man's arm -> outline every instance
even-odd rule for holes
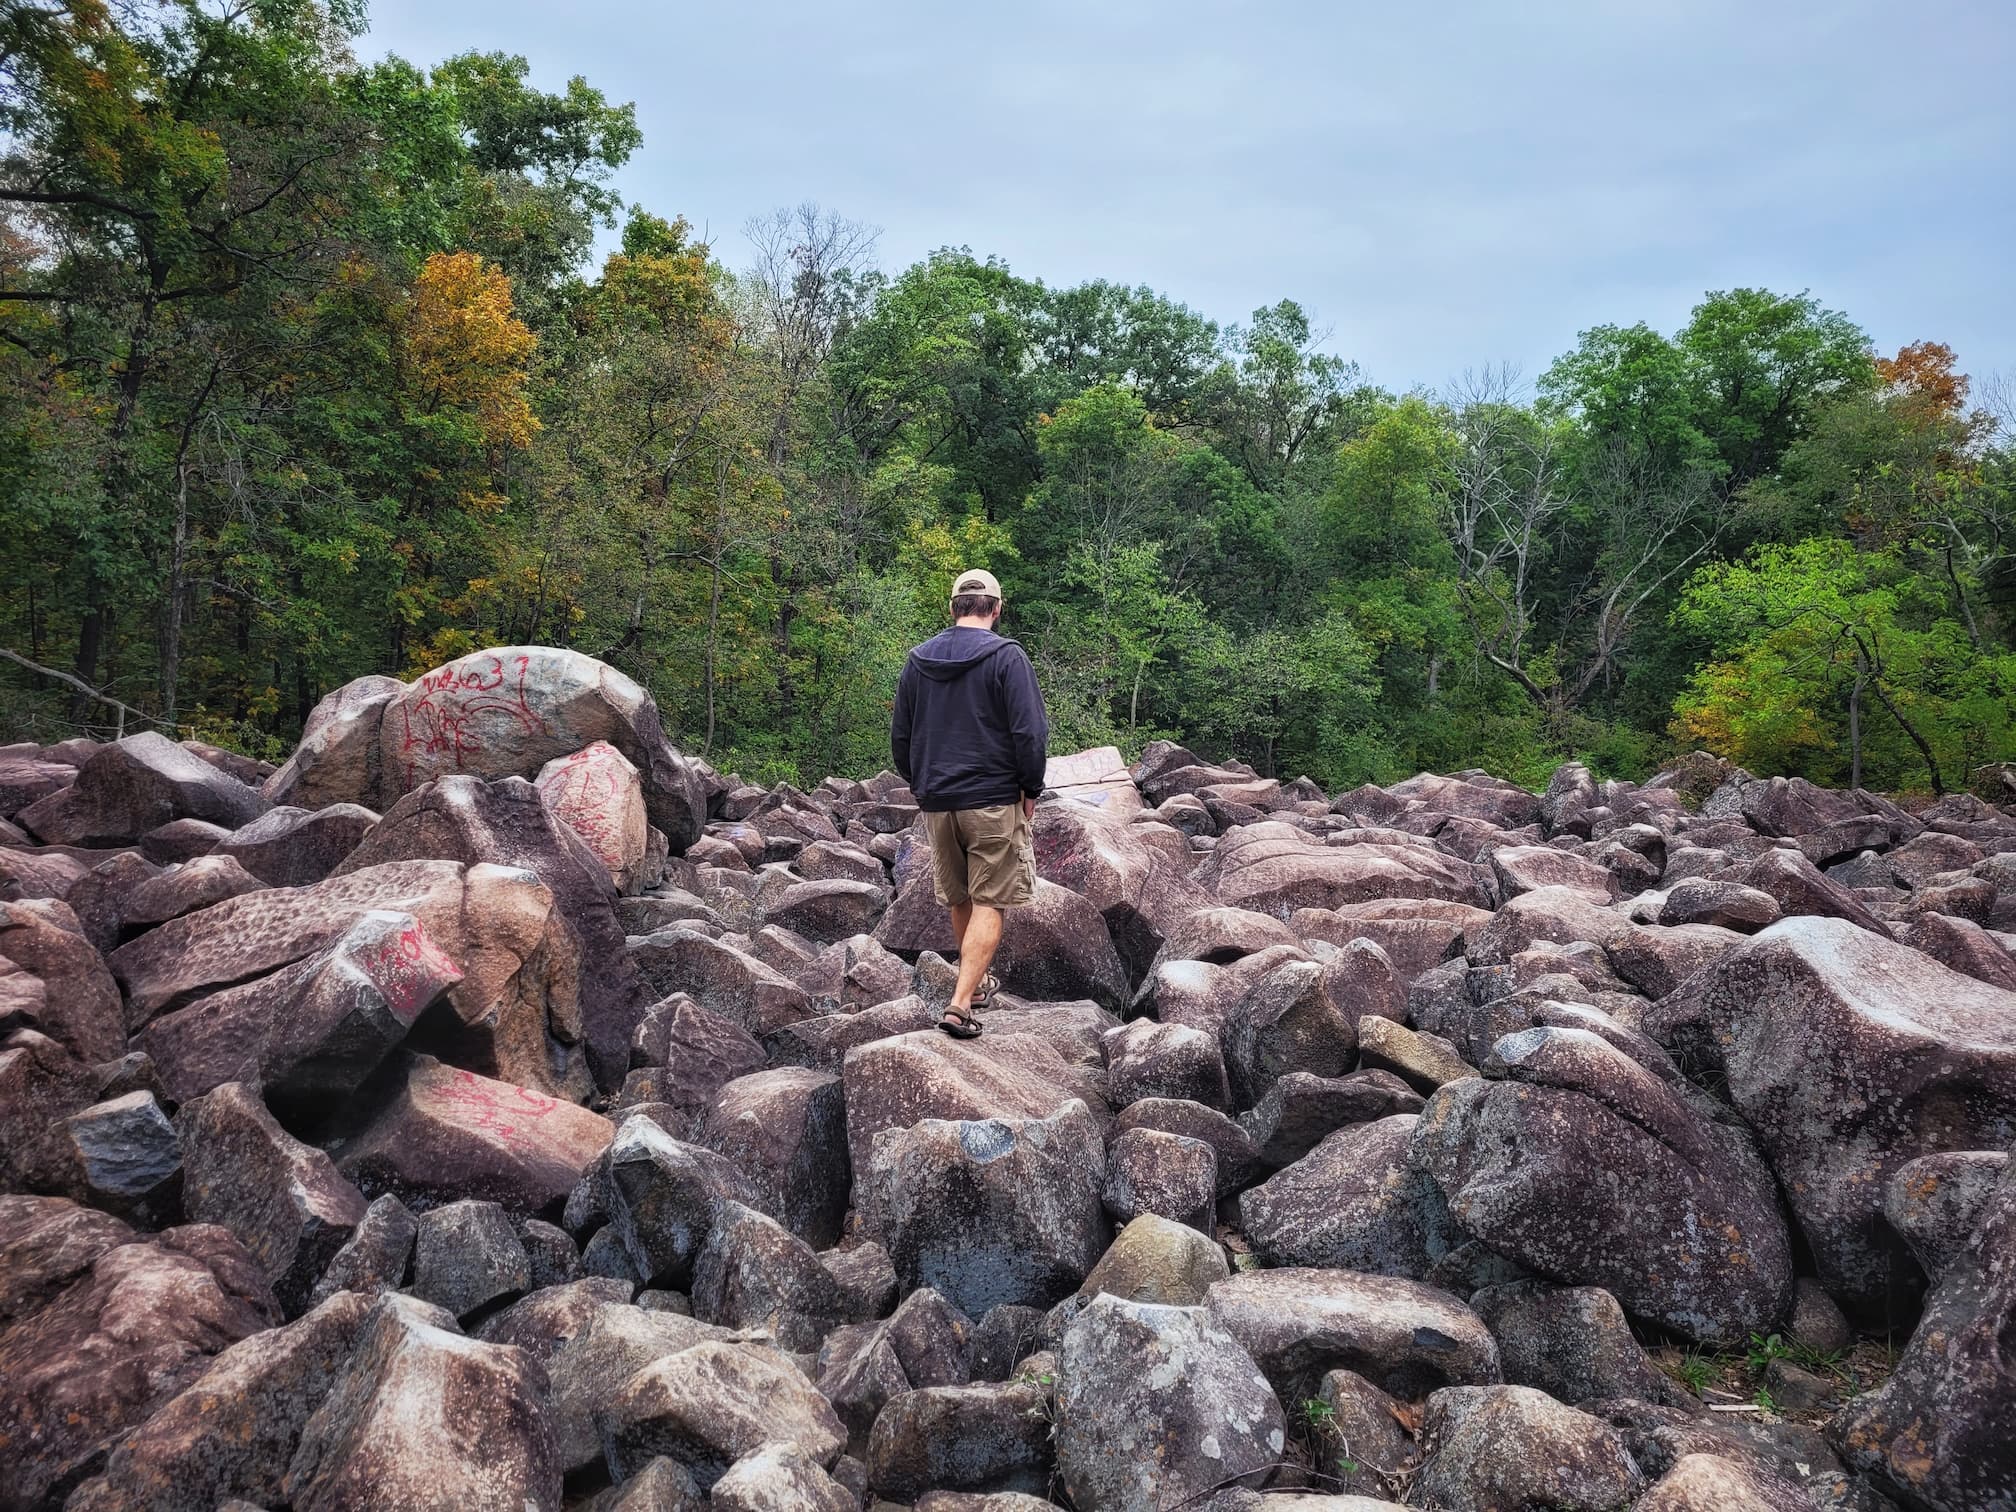
[[[912,781],[910,761],[913,706],[913,663],[907,660],[900,676],[892,709],[890,745],[894,768],[907,785]]]
[[[1047,761],[1047,717],[1030,661],[1018,645],[995,659],[1002,663],[1003,688],[1020,787],[1025,798],[1033,802],[1043,790]]]

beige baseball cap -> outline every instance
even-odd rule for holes
[[[967,594],[984,594],[998,599],[1002,598],[1002,591],[996,578],[990,573],[982,569],[968,569],[955,577],[952,598]]]

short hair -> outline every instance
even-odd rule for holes
[[[991,617],[998,608],[1001,601],[992,595],[974,593],[957,595],[950,601],[953,619],[969,617]]]

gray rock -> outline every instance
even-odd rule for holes
[[[1643,1489],[1642,1477],[1619,1434],[1604,1420],[1567,1407],[1531,1387],[1501,1386],[1450,1387],[1429,1396],[1423,1435],[1425,1457],[1409,1495],[1415,1505],[1460,1507],[1477,1512],[1524,1512],[1533,1507],[1574,1508],[1590,1512],[1622,1512]]]
[[[1279,1402],[1247,1352],[1200,1308],[1130,1302],[1109,1294],[1096,1298],[1066,1330],[1059,1359],[1056,1446],[1060,1476],[1077,1505],[1151,1512],[1250,1475],[1249,1484],[1259,1485],[1285,1449],[1285,1419]]]
[[[1437,1289],[1403,1279],[1329,1270],[1281,1269],[1240,1272],[1210,1288],[1206,1304],[1212,1319],[1246,1347],[1283,1401],[1299,1402],[1310,1396],[1326,1371],[1350,1368],[1396,1396],[1413,1399],[1445,1385],[1488,1383],[1500,1379],[1499,1351],[1485,1324],[1458,1299]]]
[[[498,1203],[467,1199],[425,1212],[418,1216],[414,1258],[413,1294],[462,1320],[530,1288],[530,1259],[509,1217]]]
[[[1054,1375],[1054,1361],[1034,1355],[1008,1383],[917,1389],[892,1398],[876,1419],[866,1451],[869,1488],[879,1496],[898,1501],[918,1501],[927,1490],[1047,1493],[1056,1464],[1051,1437],[1052,1387],[1041,1378]]]
[[[1125,1300],[1176,1306],[1202,1305],[1211,1286],[1231,1274],[1223,1248],[1193,1227],[1149,1212],[1127,1223],[1085,1280],[1079,1292],[1087,1298],[1109,1293]]]
[[[860,1502],[795,1442],[765,1444],[732,1465],[713,1486],[707,1506],[720,1512],[858,1512]]]
[[[415,1299],[389,1293],[376,1301],[356,1348],[306,1425],[282,1486],[282,1499],[298,1512],[329,1512],[361,1506],[508,1506],[534,1512],[558,1512],[562,1479],[544,1412],[545,1372],[522,1351],[464,1338],[445,1313]]]
[[[2016,994],[1952,971],[1918,952],[1835,918],[1787,918],[1740,946],[1655,1008],[1648,1027],[1694,1071],[1726,1077],[1729,1100],[1753,1129],[1808,1242],[1823,1287],[1853,1310],[1891,1303],[1895,1279],[1911,1271],[1881,1213],[1885,1183],[1898,1168],[1918,1156],[1950,1150],[2005,1148],[2016,1125]]]
[[[619,1477],[636,1472],[661,1455],[684,1465],[700,1488],[709,1490],[735,1461],[768,1443],[796,1443],[820,1466],[830,1465],[846,1445],[845,1429],[829,1404],[791,1362],[774,1350],[757,1344],[709,1341],[661,1358],[632,1374],[595,1412],[611,1471]]]
[[[78,1195],[91,1205],[143,1221],[171,1216],[178,1202],[182,1160],[177,1133],[153,1092],[136,1091],[73,1113],[63,1121],[64,1137],[78,1181]]]
[[[1082,1104],[1072,1103],[1045,1118],[1003,1118],[958,1122],[928,1119],[909,1129],[881,1134],[856,1195],[865,1226],[886,1248],[904,1288],[930,1285],[971,1317],[1007,1301],[1045,1307],[1077,1288],[1105,1249],[1109,1231],[1099,1202],[1106,1161],[1098,1129]]]
[[[1102,1201],[1113,1222],[1124,1225],[1150,1212],[1208,1233],[1213,1229],[1217,1180],[1215,1153],[1202,1141],[1138,1127],[1118,1135],[1108,1149]]]
[[[1680,1394],[1652,1362],[1632,1334],[1623,1311],[1613,1296],[1598,1287],[1564,1287],[1530,1280],[1485,1288],[1473,1293],[1469,1303],[1497,1338],[1504,1377],[1509,1384],[1533,1387],[1571,1405],[1595,1398],[1630,1397],[1681,1404]]]
[[[1462,1240],[1439,1190],[1427,1175],[1409,1166],[1408,1151],[1419,1118],[1402,1114],[1338,1130],[1303,1158],[1240,1197],[1240,1212],[1245,1234],[1254,1251],[1268,1265],[1340,1269],[1424,1280],[1431,1266]]]
[[[405,1282],[418,1229],[417,1220],[399,1199],[388,1194],[372,1201],[346,1241],[333,1257],[313,1290],[312,1301],[318,1304],[338,1292],[347,1291],[369,1294],[400,1290]]]
[[[1604,1039],[1585,1030],[1538,1027],[1500,1040],[1486,1071],[1506,1079],[1476,1079],[1450,1084],[1434,1094],[1415,1131],[1411,1157],[1441,1187],[1457,1226],[1502,1254],[1556,1281],[1608,1289],[1631,1312],[1708,1343],[1738,1343],[1776,1328],[1791,1304],[1792,1256],[1774,1185],[1741,1128],[1715,1120],[1712,1103],[1648,1071]]]

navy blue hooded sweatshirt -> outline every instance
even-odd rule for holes
[[[1047,759],[1047,718],[1029,659],[1017,642],[981,628],[953,626],[911,651],[899,681],[892,716],[891,747],[894,764],[924,811],[939,812],[1004,805],[1041,796]]]

